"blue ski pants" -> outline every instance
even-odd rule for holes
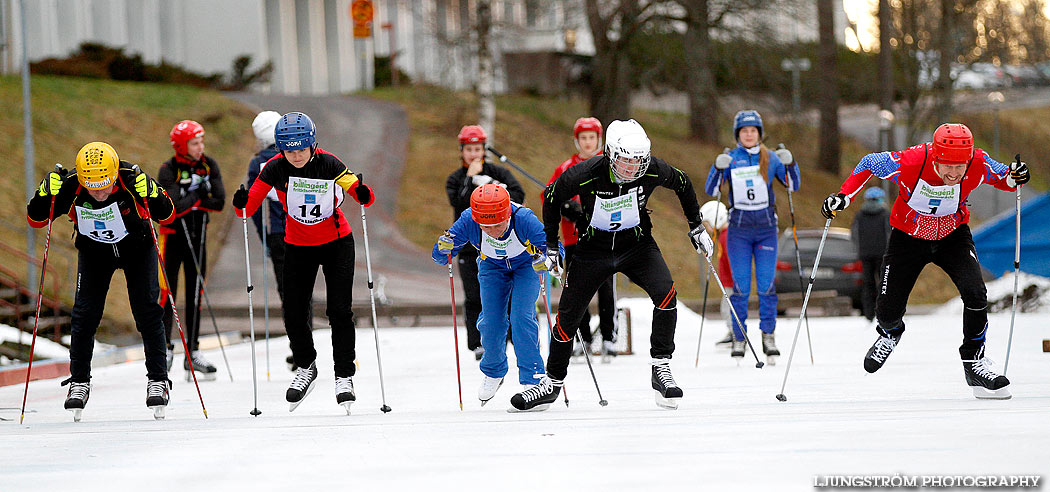
[[[513,345],[516,357],[520,385],[534,385],[545,375],[544,364],[539,349],[536,302],[540,289],[540,278],[529,261],[513,262],[518,264],[511,268],[489,261],[479,261],[478,276],[480,286],[482,311],[477,322],[484,354],[480,363],[480,369],[487,376],[496,378],[505,376],[508,371],[508,361],[506,353],[507,330],[512,330]]]
[[[734,285],[733,292],[730,297],[732,305],[744,326],[734,326],[733,330],[737,340],[742,340],[747,329],[746,324],[752,274],[752,259],[754,263],[754,271],[759,302],[760,328],[763,333],[773,333],[776,324],[777,302],[774,280],[778,246],[778,231],[776,226],[762,227],[729,227],[727,233],[727,247]]]

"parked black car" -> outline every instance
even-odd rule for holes
[[[828,232],[812,290],[836,290],[838,295],[851,297],[854,308],[861,308],[860,300],[862,285],[862,265],[858,258],[856,247],[852,240],[850,230],[845,228],[831,227]],[[774,280],[777,293],[805,292],[813,266],[823,229],[798,229],[799,253],[803,269],[803,281],[800,286],[793,235],[790,229],[786,229],[781,236],[778,247],[778,256]]]

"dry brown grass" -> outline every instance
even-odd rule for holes
[[[396,90],[385,89],[371,93],[374,97],[397,102],[407,111],[412,131],[397,217],[406,235],[419,246],[429,249],[435,239],[451,222],[451,213],[444,190],[445,177],[458,166],[458,146],[454,137],[462,125],[477,123],[477,99],[471,94],[453,92],[434,87],[418,86]],[[555,166],[575,152],[571,137],[571,126],[577,117],[587,114],[586,104],[579,100],[507,95],[498,98],[495,147],[545,183]],[[770,124],[766,129],[767,143],[773,146],[782,141],[789,147],[802,167],[802,190],[793,196],[797,228],[822,228],[825,222],[819,211],[822,200],[837,188],[867,150],[852,140],[844,140],[841,173],[834,175],[816,170],[813,164],[819,151],[815,129],[799,124],[785,122]],[[687,172],[693,180],[700,202],[712,199],[703,194],[702,187],[714,158],[722,150],[722,146],[702,145],[687,139],[687,123],[683,115],[636,111],[634,115],[645,127],[653,142],[654,155]],[[700,260],[691,247],[686,234],[688,229],[675,195],[668,190],[659,190],[650,203],[653,211],[654,233],[675,278],[678,291],[683,298],[701,298]],[[912,295],[912,303],[942,302],[957,294],[940,269],[932,268],[923,273]],[[784,187],[775,186],[781,229],[790,227],[791,221]],[[528,195],[526,205],[538,211],[539,188],[518,175]],[[848,209],[835,220],[834,225],[848,227],[856,209]],[[723,140],[727,145],[733,140],[727,127]],[[719,296],[717,286],[711,286],[708,295]]]
[[[106,81],[65,77],[33,76],[32,81],[33,128],[37,180],[57,162],[71,169],[76,151],[87,142],[101,140],[113,145],[123,160],[138,164],[153,177],[160,165],[173,154],[167,136],[173,124],[182,119],[195,119],[206,127],[206,153],[216,158],[221,167],[229,195],[244,178],[248,161],[254,153],[255,140],[250,128],[254,112],[218,92],[173,85]],[[0,241],[21,249],[25,248],[24,161],[21,88],[17,77],[1,77],[0,82],[0,146],[10,152],[0,165],[8,179],[0,181],[0,214],[4,227],[0,227]],[[77,258],[70,239],[72,228],[67,220],[58,220],[54,225],[49,263],[55,265],[61,280],[59,295],[71,305],[74,286],[69,272],[75,273]],[[103,338],[126,335],[133,325],[123,274],[118,271],[113,281],[100,334]],[[223,213],[214,215],[209,236],[209,262],[213,264],[233,215],[228,206]],[[24,263],[16,261],[4,264],[23,275]],[[37,233],[38,255],[43,255],[44,234]]]

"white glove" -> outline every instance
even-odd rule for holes
[[[194,192],[204,184],[207,178],[199,175],[195,173],[190,175],[189,182],[188,192]],[[182,180],[184,185],[187,181],[187,180]]]
[[[714,165],[716,169],[724,170],[729,168],[732,161],[732,157],[728,153],[728,148],[724,153],[720,154],[716,157]]]
[[[775,153],[780,161],[785,165],[793,165],[794,163],[793,156],[791,152],[781,144],[775,152]]]
[[[547,267],[547,271],[552,275],[556,277],[560,277],[564,268],[560,251],[556,248],[547,248],[546,255],[545,266]]]
[[[472,177],[472,181],[474,185],[479,186],[495,182],[495,181],[492,177],[485,175],[476,175]]]
[[[698,253],[710,258],[714,251],[713,242],[703,225],[700,225],[689,232],[690,239],[694,248],[696,249]]]

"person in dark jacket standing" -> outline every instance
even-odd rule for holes
[[[852,238],[857,247],[859,260],[863,263],[863,282],[861,298],[863,315],[870,321],[875,318],[875,303],[878,292],[877,287],[878,272],[881,268],[882,257],[885,252],[888,238],[890,233],[889,212],[885,205],[885,193],[880,187],[872,187],[864,192],[865,201],[859,213],[856,214],[852,226]]]
[[[173,361],[173,346],[171,342],[173,319],[166,292],[177,293],[179,269],[183,268],[186,309],[180,318],[184,323],[194,371],[198,372],[198,379],[215,380],[217,371],[215,366],[201,356],[198,349],[201,299],[205,272],[207,268],[206,231],[210,212],[222,211],[226,195],[219,167],[215,160],[204,154],[204,128],[193,120],[183,120],[176,124],[168,135],[175,155],[160,166],[157,180],[172,199],[175,209],[175,219],[171,224],[160,229],[161,259],[170,285],[162,285],[162,296],[159,302],[166,308],[164,317],[168,347],[167,358],[169,369]],[[183,361],[187,380],[191,378],[189,362]],[[201,272],[197,270],[193,257],[200,263]]]
[[[470,197],[476,187],[489,183],[501,184],[505,186],[513,202],[524,205],[525,197],[523,188],[509,170],[485,161],[487,135],[482,127],[474,125],[463,126],[458,135],[461,161],[461,166],[449,175],[446,181],[446,192],[453,211],[453,221],[457,220],[465,210],[470,209]],[[463,286],[468,348],[474,352],[476,360],[480,361],[484,352],[477,324],[482,308],[478,272],[478,251],[470,244],[461,249],[457,257],[458,266]]]

